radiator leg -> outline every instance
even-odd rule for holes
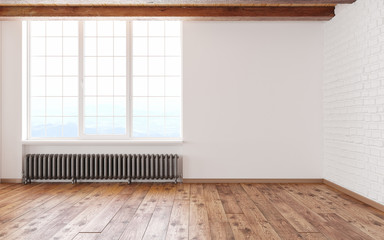
[[[131,178],[129,178],[127,182],[129,184],[131,184]]]
[[[76,179],[74,178],[72,178],[71,182],[72,180],[72,184],[75,184],[76,183]]]
[[[23,181],[24,185],[28,184],[28,179],[27,178],[23,178]]]
[[[174,181],[175,184],[177,184],[177,182],[178,178],[176,177]]]

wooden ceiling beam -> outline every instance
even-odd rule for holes
[[[257,6],[264,5],[262,6],[275,5],[303,5],[307,6],[316,5],[326,5],[347,4],[355,2],[357,0],[81,0],[83,1],[75,0],[0,0],[0,6]]]
[[[334,7],[268,7],[213,7],[182,7],[170,6],[156,7],[138,6],[122,7],[110,6],[106,7],[98,6],[57,6],[53,7],[43,6],[12,6],[8,7],[0,6],[0,17],[161,17],[184,18],[196,19],[215,18],[220,18],[232,20],[254,20],[258,19],[269,20],[285,20],[289,19],[300,20],[330,20],[334,15]]]

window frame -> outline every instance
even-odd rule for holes
[[[31,137],[31,77],[32,77],[30,69],[32,55],[31,54],[31,21],[27,21],[26,40],[26,77],[27,93],[26,102],[27,107],[26,112],[27,127],[26,132],[27,141],[45,142],[70,141],[81,141],[88,142],[94,140],[107,140],[126,142],[139,142],[141,141],[156,142],[183,141],[183,43],[183,22],[180,20],[180,69],[180,137],[133,137],[133,73],[132,69],[133,61],[133,45],[132,22],[141,20],[115,20],[118,21],[126,21],[126,109],[126,134],[118,135],[85,134],[84,121],[84,37],[84,22],[88,20],[78,20],[74,19],[78,24],[78,137]],[[42,19],[41,21],[67,21],[65,20],[46,20]],[[142,20],[145,21],[166,21],[168,20]],[[91,21],[104,21],[104,19],[95,19]]]

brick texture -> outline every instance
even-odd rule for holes
[[[341,5],[336,8],[336,17],[325,24],[323,101],[324,115],[324,178],[384,205],[384,0],[357,0],[353,5]]]

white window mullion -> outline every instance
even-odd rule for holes
[[[45,53],[44,57],[45,63],[45,70],[44,74],[45,82],[45,93],[44,97],[45,103],[44,102],[45,106],[44,121],[45,138],[47,135],[47,24],[45,21],[45,36],[44,34],[45,42]]]
[[[112,78],[112,94],[113,92],[112,101],[112,107],[113,105],[112,114],[112,133],[115,134],[115,93],[115,86],[114,88],[115,82],[115,45],[115,34],[114,36],[115,30],[115,22],[112,23],[113,28],[112,30],[113,34],[112,43],[112,65],[113,69]]]
[[[61,137],[65,136],[64,135],[64,76],[63,78],[64,74],[64,24],[65,23],[61,22],[62,29],[61,36],[61,42],[62,46],[61,51],[61,71],[62,69],[61,78],[61,111]]]
[[[31,46],[30,48],[31,42],[30,23],[30,21],[28,21],[27,24],[27,136],[29,140],[31,137],[31,123],[30,125],[31,119],[31,114],[30,110],[31,106],[31,87],[30,89],[31,73],[30,68],[31,56],[30,52]]]
[[[150,40],[149,31],[149,24],[147,21],[146,25],[146,29],[147,47],[147,53],[146,57],[147,65],[146,82],[147,80],[147,97],[146,95],[147,103],[147,115],[146,113],[147,124],[146,131],[148,137],[149,131],[149,123],[150,119],[149,114],[149,106],[150,102],[149,87],[150,87],[149,80],[149,70],[150,66],[149,61],[149,38]]]
[[[95,79],[96,83],[96,117],[95,115],[96,123],[96,135],[100,134],[99,133],[99,110],[98,112],[99,106],[99,74],[98,63],[99,59],[98,48],[99,41],[98,26],[98,21],[96,21],[96,32],[95,36],[96,42],[96,54],[95,52],[96,58],[96,75]]]
[[[164,63],[163,72],[164,70],[163,79],[163,84],[164,82],[163,89],[163,98],[164,104],[163,109],[164,113],[163,120],[164,118],[163,131],[164,133],[162,134],[166,134],[166,123],[167,119],[165,115],[166,111],[166,76],[165,78],[166,72],[166,50],[167,52],[166,45],[166,39],[167,41],[166,34],[166,24],[164,24],[163,34],[164,34],[163,38],[164,44],[163,42],[164,52],[163,59]]]
[[[132,127],[133,120],[132,118],[133,114],[132,109],[133,103],[132,105],[133,100],[132,95],[132,84],[133,80],[132,75],[132,43],[132,29],[131,22],[127,20],[126,25],[126,78],[126,96],[127,94],[126,101],[126,133],[128,137],[128,138],[132,138],[132,131],[133,125]]]
[[[84,137],[84,113],[83,115],[84,109],[83,95],[84,89],[84,59],[84,50],[83,46],[84,40],[83,27],[84,23],[83,21],[79,21],[79,32],[78,45],[79,43],[78,50],[78,56],[79,56],[78,60],[79,64],[78,81],[79,81],[78,88],[78,118],[79,128],[78,126],[79,137],[82,138]]]

